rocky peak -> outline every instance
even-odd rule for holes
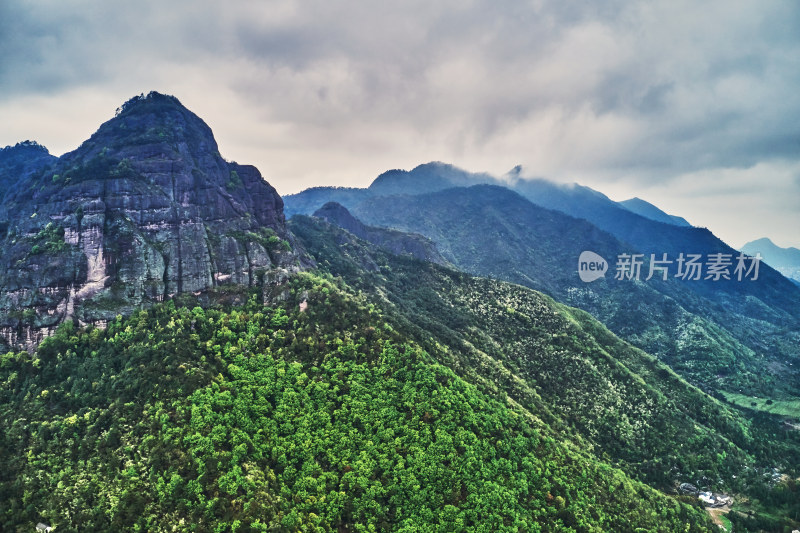
[[[298,269],[298,258],[285,225],[282,199],[254,167],[226,161],[219,153],[210,127],[173,97],[152,92],[127,101],[112,118],[76,150],[30,172],[10,171],[6,177],[17,182],[0,203],[0,336],[12,346],[32,346],[65,320],[102,324],[111,317],[185,292],[199,293],[223,284],[258,285],[269,271]]]
[[[101,125],[97,132],[76,151],[79,156],[93,155],[99,150],[119,150],[123,156],[136,150],[142,146],[161,146],[182,149],[195,155],[219,156],[218,147],[211,129],[202,119],[182,105],[176,97],[154,92],[145,95],[141,95],[131,98],[120,107],[113,118]]]
[[[336,202],[331,201],[325,204],[312,215],[326,220],[333,223],[357,236],[363,235],[367,228],[364,224],[352,215],[347,208]]]

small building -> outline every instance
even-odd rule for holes
[[[699,493],[698,498],[704,506],[709,507],[715,507],[713,508],[723,507],[732,503],[732,499],[729,495],[723,494],[719,494],[706,491]]]
[[[36,532],[39,533],[39,532],[48,533],[52,531],[52,527],[48,525],[41,522],[38,522],[36,526]]]

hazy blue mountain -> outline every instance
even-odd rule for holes
[[[448,164],[440,162],[430,162],[416,167],[410,171],[400,170],[390,170],[379,175],[368,188],[372,193],[383,195],[406,194],[419,194],[436,191],[455,186],[466,186],[478,184],[497,184],[497,179],[486,173],[472,173]]]
[[[336,187],[313,187],[293,195],[288,195],[284,197],[284,212],[287,219],[296,214],[302,214],[311,215],[325,204],[329,202],[336,202],[345,206],[351,206],[372,195],[370,189],[360,188]]]
[[[588,187],[576,184],[560,184],[541,178],[519,178],[519,167],[513,170],[503,180],[484,173],[472,173],[441,162],[433,162],[417,166],[412,171],[390,170],[377,177],[367,189],[317,187],[284,198],[288,216],[295,213],[310,214],[328,201],[335,201],[349,207],[367,198],[379,195],[413,195],[438,191],[449,188],[479,184],[494,184],[512,189],[536,204],[565,213],[574,217],[586,219],[598,227],[639,248],[648,251],[676,252],[675,243],[687,239],[686,235],[676,236],[668,232],[676,227],[676,221],[654,206],[649,210],[652,217],[656,211],[666,217],[667,222],[653,219],[612,200],[602,193]],[[671,228],[661,228],[654,224],[664,224]],[[634,207],[642,207],[640,202],[635,202]],[[679,226],[690,226],[686,223]]]
[[[653,254],[660,258],[664,253],[674,261],[680,254],[701,254],[705,259],[710,254],[726,254],[735,265],[739,252],[720,240],[708,228],[684,227],[651,220],[623,208],[597,191],[581,186],[565,186],[542,180],[527,180],[516,184],[515,189],[533,202],[546,207],[554,208],[578,218],[582,218],[631,245],[631,249],[642,253],[648,257]],[[800,295],[795,284],[791,283],[772,268],[761,264],[759,283],[742,282],[735,279],[705,280],[687,282],[686,286],[696,293],[744,316],[748,316],[757,321],[767,318],[769,322],[797,332],[800,318]],[[773,311],[763,314],[768,307]]]
[[[376,245],[396,255],[409,255],[418,259],[442,265],[450,264],[440,254],[431,240],[419,234],[365,225],[351,214],[344,206],[335,202],[328,202],[315,212],[313,216],[324,219],[346,230],[361,239]]]
[[[556,209],[572,216],[585,219],[602,229],[635,246],[638,250],[649,253],[665,252],[670,253],[688,252],[691,250],[682,248],[689,241],[706,238],[697,236],[705,233],[712,237],[709,231],[690,227],[680,227],[670,223],[660,222],[634,212],[613,201],[603,194],[588,187],[575,184],[569,185],[558,184],[544,179],[532,179],[518,181],[513,188],[532,202],[552,209]],[[711,243],[711,240],[701,243],[706,250]]]
[[[313,187],[296,194],[284,196],[286,218],[296,214],[312,214],[326,203],[332,201],[347,206],[351,206],[369,197],[378,196],[429,193],[456,186],[466,186],[478,184],[501,184],[499,180],[485,173],[472,173],[458,168],[452,165],[439,162],[430,162],[416,167],[410,171],[397,169],[390,170],[381,174],[366,188],[334,187]]]
[[[740,250],[746,254],[754,256],[758,253],[762,255],[763,261],[780,272],[785,276],[796,282],[800,283],[800,249],[793,247],[783,248],[776,245],[768,238],[762,238],[746,243]]]
[[[775,268],[780,267],[795,267],[800,266],[800,249],[793,247],[783,248],[776,245],[768,238],[762,238],[746,243],[740,250],[750,255],[760,253],[764,261]]]
[[[681,254],[699,253],[705,255],[718,253],[730,254],[733,261],[739,253],[715,236],[707,229],[661,222],[642,216],[627,209],[600,192],[577,184],[566,185],[539,178],[531,179],[518,179],[518,169],[511,171],[505,181],[483,174],[474,174],[440,163],[431,163],[417,167],[411,171],[390,171],[380,176],[380,188],[393,194],[419,195],[421,187],[427,190],[439,190],[468,183],[494,183],[514,190],[535,204],[586,220],[629,245],[629,253],[640,252],[647,256],[667,254],[673,260]],[[749,295],[759,301],[763,297],[769,300],[769,306],[779,309],[779,315],[791,321],[800,319],[797,303],[798,295],[796,287],[770,269],[764,268],[762,279],[767,280],[758,285],[730,280],[708,281],[702,280],[688,284],[689,288],[722,304],[739,306],[737,311],[747,313],[745,308],[753,306],[743,298],[730,299],[723,294]],[[286,197],[285,201],[291,213],[311,214],[329,199],[338,202],[352,210],[359,203],[377,195],[371,185],[367,192],[357,193],[358,189],[348,189],[347,197],[337,194],[335,189],[319,188]],[[314,210],[303,207],[313,203]]]
[[[662,222],[679,226],[691,226],[691,224],[683,218],[678,216],[668,214],[654,205],[637,197],[629,199],[617,203],[626,209],[640,215],[655,221]]]
[[[591,285],[579,282],[576,271],[578,256],[583,250],[593,250],[609,260],[613,272],[615,259],[619,253],[668,253],[673,259],[680,253],[737,253],[706,229],[665,224],[635,214],[588,187],[558,185],[541,179],[515,182],[514,191],[497,186],[449,188],[426,194],[395,194],[388,196],[374,194],[350,195],[347,207],[364,223],[420,233],[432,239],[446,259],[467,272],[508,280],[541,290],[565,302],[591,312],[623,338],[659,356],[692,380],[710,387],[764,393],[781,390],[800,391],[797,369],[800,364],[800,293],[797,286],[766,265],[761,265],[759,281],[726,281],[656,282],[619,284],[611,274]],[[381,181],[398,180],[392,191],[401,191],[408,174],[397,172],[384,175]],[[427,181],[439,188],[447,181],[445,172],[437,178]],[[303,193],[285,199],[289,206],[306,197]],[[324,200],[325,190],[315,189],[316,201]],[[775,362],[764,372],[764,358]]]

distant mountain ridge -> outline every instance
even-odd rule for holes
[[[328,202],[315,212],[312,216],[324,219],[333,224],[338,226],[359,238],[383,248],[396,255],[409,255],[418,259],[442,265],[449,265],[449,262],[442,257],[431,240],[419,234],[411,233],[365,225],[351,214],[344,206],[335,202]]]
[[[635,213],[655,221],[687,227],[692,225],[683,218],[678,216],[668,214],[652,204],[635,196],[634,198],[618,202],[618,204]]]
[[[413,190],[417,194],[437,191],[456,186],[468,186],[478,184],[495,184],[498,180],[486,173],[472,173],[451,165],[437,161],[419,165],[410,171],[394,169],[383,173],[374,180],[369,187],[370,192],[381,195],[406,194]]]
[[[757,253],[761,255],[764,262],[774,268],[793,281],[800,282],[800,249],[793,247],[782,248],[773,243],[769,238],[762,238],[746,243],[740,250],[744,253],[755,256]]]
[[[440,163],[431,163],[407,172],[395,171],[382,175],[383,186],[393,194],[381,196],[372,189],[315,189],[284,198],[289,211],[297,213],[329,198],[345,205],[356,217],[368,224],[419,233],[433,240],[446,259],[467,272],[515,282],[545,292],[564,302],[591,312],[619,335],[647,351],[658,355],[683,374],[712,388],[745,389],[761,394],[782,390],[800,391],[800,292],[797,287],[766,265],[760,265],[759,282],[728,280],[674,281],[675,265],[669,281],[630,282],[614,280],[615,258],[622,253],[641,253],[647,258],[664,253],[674,260],[680,253],[727,254],[734,259],[738,253],[705,229],[659,222],[629,211],[601,193],[579,185],[565,186],[542,180],[509,180],[507,185],[458,186],[417,194],[419,183],[425,176],[426,190],[442,187],[453,170]],[[580,283],[576,271],[578,255],[584,250],[594,251],[609,261],[611,270],[604,279],[591,284]],[[763,357],[776,360],[765,374]],[[473,181],[485,181],[485,175],[478,175]],[[435,171],[441,168],[444,174],[437,178]],[[389,188],[388,179],[399,181]],[[647,276],[646,258],[642,279]],[[458,173],[462,182],[471,181]]]

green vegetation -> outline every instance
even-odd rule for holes
[[[114,178],[124,178],[131,179],[137,177],[137,174],[133,167],[130,158],[124,158],[118,162],[116,166],[110,171],[109,175]]]
[[[475,528],[492,531],[631,531],[635,530],[706,531],[711,525],[704,512],[659,493],[557,439],[527,412],[464,381],[386,323],[378,309],[344,287],[313,275],[294,277],[289,301],[277,308],[260,306],[254,296],[244,308],[225,310],[177,308],[171,303],[112,322],[106,331],[78,330],[66,324],[33,355],[8,353],[0,362],[0,501],[6,502],[0,517],[3,530],[29,526],[42,519],[64,531],[92,530],[169,531],[174,526],[195,531],[339,531],[411,530],[454,531]],[[310,303],[304,313],[297,308],[300,295]]]
[[[798,523],[800,519],[800,480],[789,479],[771,482],[771,489],[759,491],[754,498],[737,503],[733,506],[733,510],[727,514],[734,531],[757,532],[784,532],[798,529]],[[766,470],[763,474],[765,478],[771,478],[773,473]]]
[[[384,253],[319,220],[296,215],[289,226],[305,248],[313,251],[320,267],[345,280],[382,307],[392,309],[393,326],[412,337],[461,376],[523,406],[568,439],[625,470],[628,474],[669,491],[682,480],[718,491],[754,495],[765,502],[776,487],[762,472],[775,469],[792,477],[800,476],[800,433],[770,415],[751,416],[706,395],[652,357],[622,341],[585,312],[558,304],[545,296],[512,284],[471,277],[448,269]]]
[[[226,188],[230,191],[232,191],[243,187],[243,183],[237,171],[231,169],[228,182],[226,184]]]
[[[800,399],[784,400],[774,400],[767,398],[762,398],[747,396],[742,394],[723,392],[725,398],[731,403],[737,406],[795,419],[800,419]]]
[[[681,480],[746,497],[751,512],[731,517],[737,531],[798,527],[800,435],[766,413],[748,414],[703,394],[653,357],[620,340],[591,316],[525,288],[386,253],[318,220],[298,216],[291,229],[320,266],[316,272],[295,274],[288,282],[287,300],[263,306],[261,289],[230,286],[230,299],[187,296],[112,321],[105,330],[64,325],[34,353],[8,353],[0,358],[0,530],[23,531],[43,520],[63,531],[386,531],[711,531],[714,526],[695,498],[667,496]],[[240,240],[281,246],[278,236],[266,230],[230,235]],[[200,302],[238,301],[242,304],[200,308]]]
[[[728,518],[728,517],[724,515],[720,515],[719,518],[722,525],[725,529],[725,531],[729,533],[733,531],[733,527],[731,522]]]
[[[45,253],[57,254],[66,250],[68,246],[64,239],[65,231],[63,227],[48,221],[48,224],[37,233],[33,238],[33,242],[30,253],[34,255]]]
[[[7,151],[0,173],[5,249],[4,331],[25,340],[67,316],[75,317],[31,353],[0,351],[0,530],[24,532],[41,520],[61,531],[407,531],[565,531],[569,532],[712,531],[716,529],[694,495],[673,496],[681,482],[736,496],[730,522],[736,531],[789,531],[800,528],[800,439],[792,375],[799,340],[792,293],[766,292],[763,303],[752,290],[721,301],[677,284],[604,282],[576,287],[571,266],[580,250],[590,248],[610,259],[622,243],[587,223],[539,208],[499,187],[444,193],[420,203],[403,196],[370,204],[382,223],[430,234],[462,269],[507,280],[485,279],[387,252],[404,250],[401,232],[363,233],[376,247],[319,220],[299,217],[291,223],[298,249],[292,253],[272,189],[243,196],[246,167],[222,163],[209,128],[174,99],[153,93],[132,99],[80,149],[58,160],[35,146],[16,147],[37,156],[31,161]],[[93,265],[77,247],[67,245],[61,224],[73,230],[101,231],[106,280],[74,295]],[[104,330],[76,325],[117,315]],[[170,301],[135,312],[138,305],[178,292]],[[231,281],[202,291],[217,273]],[[571,308],[525,286],[539,289],[586,311]],[[718,389],[742,391],[724,401]],[[290,265],[317,265],[299,274]],[[336,194],[349,199],[355,190],[341,189]],[[752,397],[772,393],[772,404]]]
[[[291,251],[291,246],[287,241],[280,238],[272,228],[262,227],[255,231],[236,231],[228,232],[229,235],[241,243],[253,242],[258,244],[264,248],[267,252],[284,251]]]

